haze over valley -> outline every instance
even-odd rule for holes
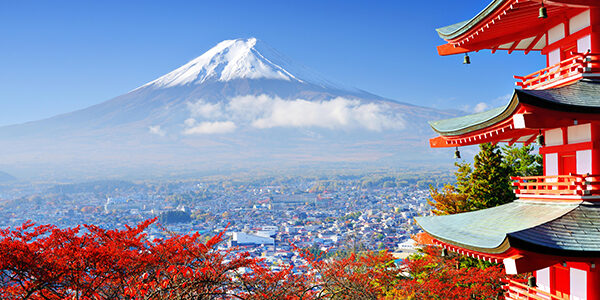
[[[1,153],[0,170],[7,173],[6,178],[41,180],[49,179],[76,180],[100,178],[144,178],[178,176],[257,169],[302,169],[308,167],[399,167],[435,164],[442,161],[449,165],[450,151],[429,150],[427,139],[434,135],[426,121],[456,116],[457,112],[429,108],[387,99],[328,79],[287,58],[260,40],[250,38],[224,41],[179,68],[125,94],[87,108],[46,119],[15,125],[0,127]]]

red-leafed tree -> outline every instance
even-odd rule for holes
[[[30,221],[18,228],[0,230],[0,298],[5,299],[383,299],[460,299],[467,297],[482,299],[498,293],[499,289],[496,283],[501,273],[500,266],[483,270],[472,268],[447,268],[454,264],[453,259],[443,259],[432,254],[416,256],[397,266],[389,252],[351,254],[345,258],[325,259],[313,256],[308,250],[296,249],[306,261],[306,265],[284,267],[279,271],[273,271],[260,259],[250,258],[248,254],[217,250],[216,245],[222,241],[223,232],[204,243],[199,235],[174,235],[166,239],[148,240],[143,231],[156,220],[148,220],[135,227],[122,230],[107,230],[91,225],[62,229],[49,225],[34,226]]]
[[[501,279],[505,277],[502,265],[491,265],[484,268],[479,268],[471,266],[465,266],[460,256],[451,254],[445,257],[439,256],[440,248],[428,246],[424,248],[424,253],[407,259],[403,265],[402,279],[398,280],[398,283],[393,291],[386,296],[390,299],[463,299],[467,300],[474,299],[495,299],[502,294]]]

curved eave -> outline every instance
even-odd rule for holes
[[[515,51],[524,51],[526,55],[531,51],[541,51],[547,46],[546,39],[546,30],[564,22],[564,19],[578,14],[592,6],[597,6],[598,3],[591,0],[566,0],[544,1],[549,17],[545,19],[538,19],[538,15],[540,4],[538,0],[493,0],[489,5],[471,19],[448,26],[437,29],[438,35],[448,43],[437,47],[439,55],[450,55],[489,49],[493,52],[500,50],[507,50],[509,54]],[[578,31],[583,35],[588,33]]]
[[[600,80],[583,79],[563,87],[541,90],[515,90],[510,101],[506,106],[479,113],[456,118],[434,121],[429,123],[433,130],[439,134],[442,139],[453,139],[466,138],[476,135],[484,135],[490,132],[497,131],[500,126],[510,127],[514,134],[529,134],[531,130],[535,130],[558,127],[565,122],[572,124],[574,119],[585,121],[600,120]],[[515,129],[513,125],[513,116],[526,112],[538,120],[534,123],[525,123],[523,129]],[[453,146],[448,143],[448,147]]]
[[[508,104],[504,106],[479,113],[464,116],[460,117],[429,122],[432,129],[442,136],[456,136],[466,134],[492,126],[501,122],[507,119],[513,115],[517,108],[519,103],[519,100],[516,93],[515,93]]]
[[[479,247],[474,245],[464,243],[454,240],[446,239],[440,236],[436,236],[435,233],[426,232],[435,239],[448,245],[467,250],[489,255],[495,256],[500,255],[506,252],[511,248],[511,244],[509,243],[508,238],[504,238],[501,243],[499,243],[496,247],[490,248]]]
[[[579,202],[571,203],[546,203],[517,200],[510,203],[495,207],[476,211],[451,215],[422,217],[416,218],[418,225],[428,234],[438,240],[457,247],[487,254],[498,255],[512,248],[510,234],[516,232],[522,232],[550,222],[565,215],[578,207]]]
[[[489,16],[504,3],[512,0],[494,0],[485,8],[479,13],[475,16],[469,20],[436,29],[437,32],[440,37],[446,40],[450,40],[455,39],[468,32],[477,25],[483,20]]]

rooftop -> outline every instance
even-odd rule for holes
[[[600,207],[598,203],[582,202],[539,202],[523,200],[517,200],[511,203],[477,211],[452,215],[421,217],[416,219],[421,228],[435,238],[445,243],[466,249],[484,253],[497,254],[505,252],[512,247],[553,255],[596,257],[600,257]]]
[[[526,143],[532,142],[539,129],[559,127],[565,125],[559,122],[568,122],[572,125],[574,118],[582,123],[587,120],[598,120],[600,111],[600,79],[592,78],[584,78],[572,84],[556,88],[540,90],[515,89],[509,103],[504,106],[483,112],[460,117],[429,122],[431,127],[442,136],[430,139],[431,147],[449,147],[479,144],[485,142],[522,142]],[[522,125],[518,123],[515,119],[516,115],[526,115]],[[526,122],[535,118],[535,123]],[[563,114],[567,112],[571,114]]]

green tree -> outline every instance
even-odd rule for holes
[[[474,158],[473,170],[470,177],[470,188],[468,192],[468,198],[472,210],[476,210],[496,206],[510,202],[516,198],[512,190],[510,175],[512,171],[506,165],[503,161],[503,156],[501,150],[497,145],[489,143],[480,144],[480,151]]]
[[[441,190],[431,187],[430,191],[431,199],[429,202],[435,214],[451,214],[487,208],[511,202],[515,197],[512,191],[510,176],[536,176],[542,174],[542,157],[533,153],[533,146],[525,146],[521,147],[507,146],[501,149],[496,145],[489,143],[480,144],[480,151],[474,158],[473,165],[463,161],[455,163],[457,169],[455,173],[456,186],[448,185]]]
[[[456,187],[454,190],[460,194],[469,195],[471,190],[471,178],[472,168],[470,164],[464,161],[460,162],[456,162],[455,165],[457,167],[457,171],[454,172],[456,179]]]
[[[441,192],[436,188],[430,185],[430,193],[431,199],[427,200],[432,207],[432,212],[437,215],[443,215],[454,214],[469,211],[469,208],[466,194],[458,192],[454,186],[450,185],[445,185]]]
[[[534,146],[530,145],[521,147],[511,146],[505,146],[501,148],[504,155],[504,166],[510,170],[510,176],[541,176],[543,173],[543,163],[542,156],[538,154],[533,154]]]

